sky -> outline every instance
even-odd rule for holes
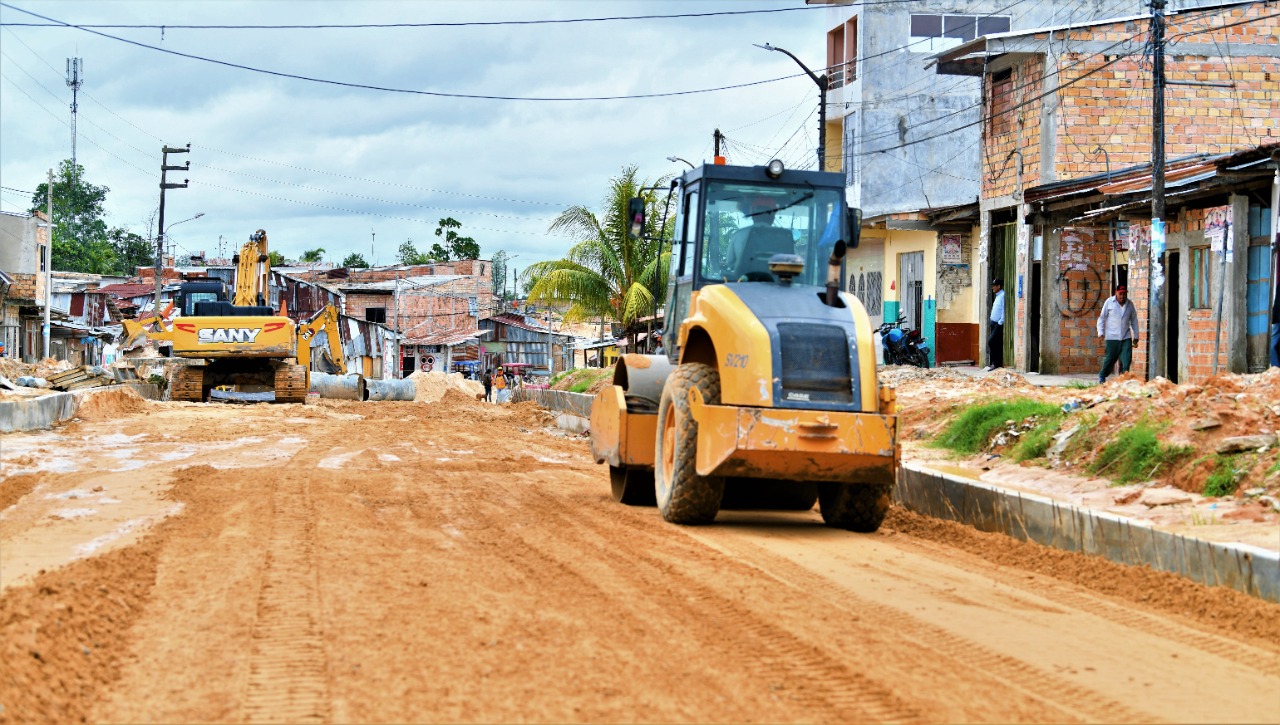
[[[695,164],[711,160],[714,128],[726,134],[730,163],[759,164],[776,157],[792,168],[813,167],[817,143],[817,87],[790,58],[752,45],[782,46],[816,70],[825,64],[825,8],[807,8],[801,0],[686,0],[671,2],[442,2],[258,2],[150,2],[2,0],[0,23],[0,210],[23,212],[48,169],[71,157],[71,91],[66,82],[66,59],[82,58],[83,70],[78,100],[76,157],[89,183],[107,186],[107,223],[147,236],[157,207],[161,146],[192,146],[189,154],[170,155],[170,165],[191,162],[190,172],[169,172],[169,182],[189,179],[190,187],[166,192],[165,219],[178,252],[230,257],[256,228],[266,229],[272,248],[291,258],[318,247],[335,263],[355,251],[374,264],[394,264],[398,245],[410,238],[421,252],[430,248],[439,219],[453,216],[480,245],[482,258],[504,249],[515,268],[563,256],[574,240],[547,232],[552,219],[572,204],[598,211],[611,179],[633,164],[648,181],[688,168],[673,155]],[[425,93],[556,99],[697,91],[744,84],[748,87],[654,98],[615,100],[506,100],[429,95]],[[387,25],[453,23],[443,27],[211,29],[173,26]],[[522,22],[697,13],[738,14],[557,23]],[[280,74],[424,93],[403,93],[300,80]],[[69,28],[60,24],[158,26],[143,28]],[[47,22],[58,27],[26,27],[13,24]]]

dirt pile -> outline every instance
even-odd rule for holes
[[[114,419],[122,416],[147,410],[151,404],[135,392],[132,388],[122,387],[114,387],[85,393],[82,401],[76,411],[75,417],[92,421]]]
[[[420,402],[432,403],[440,401],[450,391],[456,391],[474,400],[476,395],[483,395],[484,390],[481,382],[467,379],[460,373],[426,372],[419,371],[411,374],[407,379],[413,381],[416,389],[415,402]]]
[[[1087,436],[1087,445],[1075,445],[1077,455],[1064,456],[1048,463],[1054,468],[1084,475],[1103,448],[1137,426],[1153,429],[1161,444],[1186,449],[1179,465],[1158,471],[1153,479],[1197,494],[1205,491],[1206,481],[1230,467],[1238,492],[1262,487],[1269,496],[1280,494],[1280,449],[1274,440],[1268,444],[1264,438],[1280,434],[1280,368],[1256,374],[1222,374],[1200,383],[1176,384],[1162,377],[1146,382],[1133,373],[1111,378],[1104,384],[1087,387],[1036,387],[1020,374],[1005,370],[977,379],[953,371],[888,368],[881,379],[896,386],[905,440],[921,440],[935,436],[952,421],[952,414],[971,403],[1029,399],[1062,407],[1067,413],[1060,429],[1080,428],[1076,436]],[[1261,435],[1264,440],[1250,447],[1241,447],[1230,440]],[[1006,456],[1012,451],[996,447],[983,454]]]

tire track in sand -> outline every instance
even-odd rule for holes
[[[513,495],[533,495],[541,499],[540,520],[546,530],[554,531],[555,547],[549,547],[520,531],[512,532],[527,543],[527,550],[580,577],[587,586],[615,592],[628,588],[647,593],[673,591],[683,604],[682,618],[702,620],[709,627],[733,632],[734,662],[763,682],[776,681],[780,676],[805,682],[793,697],[814,722],[925,722],[928,718],[888,688],[842,663],[836,655],[804,640],[774,622],[742,606],[689,573],[685,573],[654,552],[680,545],[677,539],[661,538],[649,532],[629,530],[625,533],[636,545],[621,553],[599,524],[564,512],[564,500],[539,488],[503,483]],[[586,572],[578,571],[585,559],[603,564]],[[604,576],[622,581],[606,586],[601,583]],[[560,552],[577,551],[579,556],[569,559]],[[642,545],[639,538],[650,539]]]
[[[1187,625],[1178,626],[1154,616],[1115,604],[1100,595],[1077,592],[1055,587],[1051,592],[1040,588],[1029,588],[1017,580],[1011,580],[1007,584],[1023,591],[1047,598],[1116,623],[1214,655],[1272,677],[1280,677],[1280,655],[1243,642],[1232,641],[1221,636],[1199,630]],[[946,561],[950,565],[972,573],[987,574],[984,570],[943,551],[941,545],[902,536],[896,543],[934,559]]]
[[[243,702],[247,721],[254,723],[311,723],[328,722],[331,716],[327,658],[320,634],[320,606],[315,558],[315,512],[310,486],[304,476],[288,474],[272,480],[272,518],[265,565],[257,603],[257,616],[253,630],[248,681]]]
[[[866,598],[781,556],[748,542],[737,541],[725,537],[707,545],[725,552],[758,569],[775,579],[823,599],[832,607],[864,618],[873,617],[882,620],[904,640],[935,651],[975,671],[988,673],[1027,695],[1061,711],[1064,720],[1095,722],[1158,722],[1154,715],[1131,708],[1087,688],[1059,678],[1025,661],[995,651],[919,619],[907,612]],[[702,535],[690,534],[694,538],[701,541]],[[1046,693],[1053,693],[1053,700],[1046,698]]]

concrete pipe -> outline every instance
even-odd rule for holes
[[[324,399],[368,400],[365,377],[357,374],[351,374],[342,376],[316,372],[312,372],[310,376],[309,392],[317,393]]]
[[[367,391],[366,400],[377,401],[414,401],[416,394],[416,386],[412,380],[405,379],[401,380],[386,379],[386,380],[370,379],[366,381]]]

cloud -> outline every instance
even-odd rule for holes
[[[191,161],[191,187],[167,193],[166,222],[206,214],[171,231],[172,238],[191,251],[236,247],[255,229],[267,228],[275,248],[290,256],[320,245],[335,260],[359,251],[387,263],[404,238],[429,248],[437,219],[452,215],[489,255],[501,248],[519,256],[520,265],[560,256],[572,241],[546,233],[551,219],[571,203],[596,208],[612,176],[633,163],[651,180],[684,168],[665,159],[674,154],[696,163],[711,156],[711,133],[717,126],[740,144],[741,161],[761,163],[788,138],[795,137],[787,152],[799,160],[812,151],[816,121],[804,117],[817,103],[812,82],[797,78],[732,91],[654,99],[581,102],[496,101],[396,94],[290,80],[185,59],[68,29],[4,28],[0,91],[0,184],[31,190],[60,159],[70,157],[69,92],[61,75],[67,56],[85,58],[86,80],[80,102],[78,157],[91,181],[111,187],[107,202],[111,223],[141,231],[157,206],[160,145],[192,143],[192,153],[170,161]],[[758,15],[555,25],[375,30],[164,30],[102,30],[140,42],[261,68],[331,79],[408,89],[509,96],[623,95],[716,87],[790,75],[799,71],[786,57],[751,47],[766,41],[789,48],[812,66],[823,64],[825,10]],[[458,3],[42,2],[15,4],[72,23],[376,23],[549,18],[798,7],[799,3]],[[26,202],[6,192],[2,208],[12,211]],[[4,22],[26,21],[22,14],[3,9]]]

